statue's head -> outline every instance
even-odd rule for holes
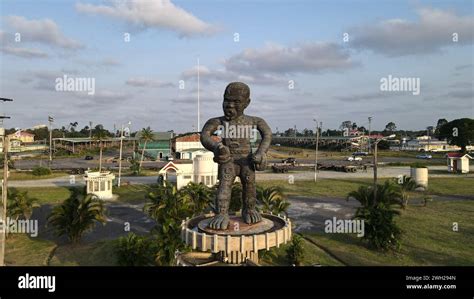
[[[224,94],[223,108],[226,119],[229,120],[234,119],[242,115],[245,109],[250,103],[250,91],[249,86],[243,83],[239,82],[231,82],[226,88]]]

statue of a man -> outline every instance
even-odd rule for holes
[[[272,133],[270,128],[264,120],[258,117],[244,115],[244,110],[250,103],[250,89],[246,84],[239,82],[232,82],[226,88],[224,94],[223,108],[224,116],[209,119],[203,127],[201,135],[201,142],[205,148],[214,153],[214,161],[219,164],[218,173],[219,184],[216,201],[216,214],[209,224],[210,228],[223,230],[227,229],[229,222],[228,212],[231,196],[232,184],[238,175],[242,184],[242,219],[248,224],[260,222],[262,218],[256,207],[256,193],[255,170],[264,170],[266,163],[266,153],[270,145]],[[251,140],[256,141],[256,129],[260,134],[262,138],[256,153],[252,153]],[[214,141],[211,137],[216,131],[220,131],[221,142]]]

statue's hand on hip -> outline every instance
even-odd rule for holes
[[[230,151],[228,147],[222,144],[220,144],[216,150],[214,154],[214,161],[217,163],[221,164],[229,162],[232,158]]]

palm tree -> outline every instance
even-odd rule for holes
[[[27,220],[31,218],[34,208],[40,207],[36,200],[30,197],[29,196],[27,191],[19,191],[13,188],[8,194],[8,216],[16,220],[22,217]]]
[[[105,129],[95,127],[97,128],[93,138],[94,140],[99,142],[100,151],[99,160],[99,172],[101,172],[102,168],[102,162],[103,144],[103,140],[107,139],[108,135]]]
[[[377,202],[374,202],[374,192],[372,186],[360,186],[357,191],[353,191],[348,194],[347,199],[353,198],[360,202],[361,206],[366,207],[373,207],[380,203],[385,204],[389,206],[395,204],[396,204],[402,207],[403,205],[401,190],[399,186],[391,180],[386,180],[383,185],[377,185]]]
[[[144,158],[144,153],[148,142],[154,140],[154,137],[153,132],[150,127],[146,127],[148,128],[143,128],[140,133],[140,141],[144,141],[144,145],[142,149],[141,157],[139,167],[139,169],[141,169],[143,160]]]
[[[99,222],[105,224],[106,220],[105,212],[105,208],[102,201],[98,199],[95,195],[91,194],[84,195],[84,193],[74,189],[70,197],[64,201],[61,205],[55,207],[52,212],[48,217],[48,223],[55,227],[58,236],[67,235],[68,239],[74,244],[78,243],[81,239],[84,233],[90,230],[94,227],[96,222]]]
[[[144,205],[144,212],[159,223],[168,218],[172,218],[179,222],[187,217],[189,217],[193,215],[192,203],[189,197],[183,196],[182,193],[178,192],[176,186],[166,181],[164,185],[158,185],[146,196],[151,202]]]
[[[118,264],[121,266],[150,266],[154,265],[156,250],[156,244],[155,240],[146,236],[138,235],[132,232],[125,236],[119,238],[115,250],[117,257]]]
[[[357,191],[353,191],[348,194],[347,199],[353,198],[360,202],[361,207],[357,208],[354,218],[365,222],[364,235],[362,238],[368,241],[370,246],[379,249],[399,248],[400,244],[399,240],[402,233],[394,220],[395,216],[401,214],[396,210],[392,208],[394,204],[402,206],[403,204],[400,188],[393,180],[388,180],[382,185],[377,185],[377,202],[374,201],[374,191],[372,186],[360,186]]]
[[[290,245],[286,251],[288,262],[296,266],[301,266],[303,261],[304,255],[304,250],[303,239],[302,237],[298,235],[294,235],[292,238]]]
[[[185,196],[180,192],[178,192],[175,186],[167,182],[163,185],[157,185],[156,189],[149,193],[147,197],[151,202],[144,205],[144,212],[156,221],[157,225],[153,228],[152,232],[156,237],[158,248],[155,261],[161,265],[173,265],[175,258],[175,252],[186,248],[180,238],[181,227],[180,225],[182,220],[193,215],[194,206],[189,196]]]
[[[401,185],[400,183],[399,185],[400,187],[400,191],[403,205],[401,206],[404,210],[408,204],[409,198],[409,192],[415,190],[418,186],[418,185],[415,180],[414,180],[410,177],[403,176]]]
[[[290,205],[283,193],[280,187],[273,186],[266,188],[260,187],[262,186],[257,186],[257,201],[261,204],[261,208],[263,212],[267,213],[280,214],[282,213],[287,214],[287,210]]]
[[[191,203],[193,207],[193,214],[196,215],[201,214],[210,204],[213,196],[212,189],[201,183],[190,182],[179,191],[183,196],[188,198]]]

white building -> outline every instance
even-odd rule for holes
[[[194,132],[192,133],[188,133],[177,136],[172,139],[171,143],[172,153],[175,158],[182,159],[193,159],[195,155],[200,154],[207,151],[203,146],[200,141],[200,133]],[[216,136],[211,137],[217,142],[220,141],[220,137]]]
[[[457,153],[449,153],[446,155],[447,159],[448,172],[452,172],[455,173],[459,172],[464,173],[468,173],[469,171],[469,159],[473,158],[467,154]]]
[[[100,172],[96,171],[86,171],[84,175],[84,179],[86,182],[86,186],[87,194],[92,194],[96,195],[100,199],[106,200],[113,198],[112,189],[112,183],[115,177],[111,172],[105,171]]]
[[[184,160],[176,160],[168,162],[159,172],[159,176],[163,181],[167,181],[176,185],[177,189],[179,189],[185,186],[190,182],[198,183],[202,183],[209,187],[214,186],[217,182],[217,176],[218,164],[213,161],[213,153],[208,151],[202,151],[199,153],[194,155],[192,159]]]

